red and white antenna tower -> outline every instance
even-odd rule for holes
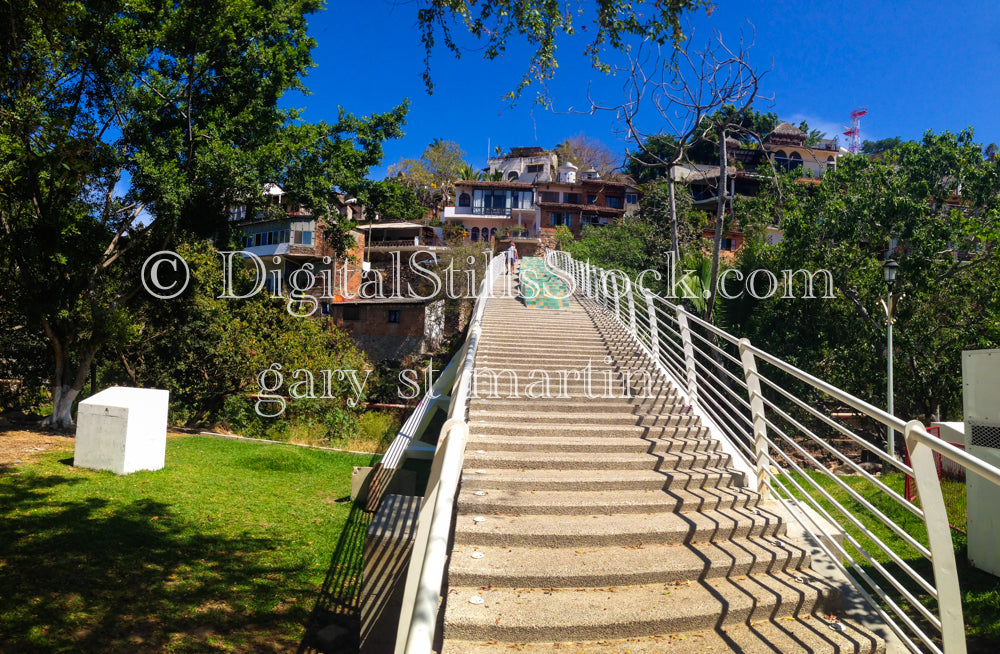
[[[842,133],[848,137],[848,149],[852,154],[856,154],[860,151],[861,143],[860,119],[868,113],[866,107],[862,107],[851,112],[851,127]]]

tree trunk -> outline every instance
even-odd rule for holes
[[[72,408],[87,379],[97,348],[92,343],[83,348],[82,357],[76,369],[75,374],[71,374],[68,347],[69,339],[64,340],[59,338],[47,322],[43,322],[43,326],[53,351],[55,362],[55,372],[51,386],[52,400],[52,414],[42,421],[42,425],[62,430],[71,430],[75,424],[72,417]]]
[[[717,212],[713,245],[711,274],[709,295],[706,299],[705,320],[712,323],[718,282],[720,262],[721,244],[725,220],[725,211],[728,194],[728,181],[726,135],[727,129],[723,124],[717,128],[717,135],[719,139],[719,177],[717,197]]]
[[[668,186],[669,206],[668,208],[671,227],[671,247],[674,255],[674,259],[675,264],[680,261],[679,244],[679,226],[677,214],[675,189],[674,170],[674,166],[668,167]]]

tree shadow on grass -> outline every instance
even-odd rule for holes
[[[304,618],[274,605],[283,597],[290,570],[266,562],[281,543],[267,538],[205,534],[201,524],[173,517],[169,504],[143,499],[124,504],[96,497],[57,501],[48,491],[82,481],[64,476],[4,475],[0,494],[0,652],[141,652],[165,650],[198,652],[227,651],[286,651],[295,644],[287,635],[289,622]]]

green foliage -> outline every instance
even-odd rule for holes
[[[492,60],[502,57],[513,36],[523,37],[535,49],[530,66],[517,87],[505,96],[514,101],[531,82],[542,82],[552,78],[558,65],[556,56],[557,39],[561,34],[571,38],[575,34],[574,11],[568,6],[537,0],[493,0],[489,2],[462,0],[436,0],[418,10],[417,19],[425,52],[423,77],[429,94],[433,89],[430,68],[431,54],[439,36],[455,57],[460,57],[464,48],[452,30],[458,25],[474,37],[485,42],[482,46],[483,58]],[[583,51],[596,69],[608,73],[610,67],[602,60],[606,48],[622,51],[627,50],[629,37],[651,40],[661,45],[671,42],[676,46],[684,40],[680,19],[683,14],[701,7],[710,9],[712,5],[705,0],[670,0],[651,3],[645,0],[630,2],[623,0],[597,0],[594,10],[578,8],[577,13],[582,15],[593,10],[591,32],[595,36]]]
[[[554,239],[557,248],[561,250],[566,250],[573,241],[574,237],[570,229],[564,225],[556,226]]]
[[[364,204],[369,215],[380,214],[382,220],[418,221],[424,217],[425,209],[419,202],[416,192],[411,188],[388,179],[373,183],[367,190],[367,197]]]
[[[666,134],[656,134],[648,137],[643,144],[647,152],[640,151],[631,154],[625,164],[626,173],[640,183],[645,183],[666,175],[667,163],[677,158],[679,145],[676,137]],[[727,107],[722,113],[730,113],[729,119],[736,129],[730,130],[730,135],[740,141],[744,147],[753,148],[756,142],[750,134],[762,137],[771,132],[780,122],[776,113],[761,113],[750,107],[741,112],[736,112],[733,107]],[[706,138],[700,138],[685,146],[685,156],[681,157],[680,162],[688,161],[704,165],[718,165],[718,145],[710,133]],[[707,129],[715,116],[706,119],[703,129]]]
[[[72,456],[72,448],[47,454],[39,461],[0,476],[0,574],[0,626],[5,650],[35,652],[123,651],[148,650],[173,652],[295,650],[328,572],[341,574],[350,590],[354,573],[360,579],[360,542],[343,540],[350,556],[330,562],[339,541],[366,532],[354,522],[360,512],[341,499],[350,494],[351,467],[369,465],[372,458],[296,447],[192,436],[168,437],[165,469],[122,476],[68,466],[59,461]]]
[[[860,153],[868,155],[876,155],[888,152],[902,145],[903,141],[898,137],[893,137],[872,141],[866,140],[862,142]]]
[[[305,91],[302,79],[312,64],[305,17],[322,6],[315,0],[154,3],[132,0],[52,3],[35,0],[17,0],[0,6],[0,115],[4,121],[0,149],[0,294],[26,330],[45,336],[52,354],[53,423],[68,427],[72,401],[82,387],[95,354],[106,345],[126,343],[136,337],[136,302],[142,293],[139,268],[149,253],[173,247],[181,234],[207,237],[227,232],[228,207],[246,203],[250,212],[262,209],[261,185],[268,180],[282,185],[291,199],[329,222],[335,248],[346,246],[346,227],[331,206],[333,188],[357,195],[367,187],[367,169],[381,160],[383,139],[399,137],[407,105],[364,119],[341,110],[336,124],[302,124],[296,110],[279,108],[279,101],[287,91]]]
[[[414,189],[420,202],[426,207],[442,210],[454,193],[454,183],[468,173],[471,168],[464,160],[465,153],[457,143],[436,138],[426,148],[419,159],[404,158],[388,168],[388,175],[395,183]]]
[[[678,184],[675,193],[675,202],[678,224],[678,240],[682,252],[694,247],[701,248],[703,231],[709,224],[709,216],[704,211],[694,208],[692,196],[686,187]],[[639,218],[653,225],[669,241],[671,225],[669,210],[669,191],[665,180],[647,182],[641,187],[642,193],[640,201]]]
[[[995,347],[1000,343],[1000,266],[995,252],[1000,234],[1000,167],[984,160],[971,132],[927,134],[921,143],[902,143],[892,151],[889,160],[861,156],[842,158],[836,170],[825,174],[820,185],[798,185],[785,177],[780,198],[765,191],[763,196],[736,204],[741,224],[757,226],[746,239],[737,264],[745,274],[754,269],[831,271],[836,298],[832,299],[801,299],[803,287],[791,292],[798,299],[738,300],[727,304],[728,317],[737,332],[796,365],[875,404],[884,406],[886,382],[886,319],[881,303],[887,293],[881,269],[885,252],[889,249],[900,265],[896,293],[901,295],[894,332],[896,408],[900,416],[958,418],[961,414],[961,350]],[[764,244],[762,225],[780,224],[785,237],[777,246]]]
[[[371,367],[347,336],[322,319],[291,316],[285,300],[273,300],[264,292],[247,299],[221,299],[223,280],[221,258],[207,242],[194,242],[177,248],[191,269],[191,285],[180,298],[172,301],[149,300],[141,307],[134,339],[115,350],[115,360],[122,362],[118,371],[105,371],[101,382],[119,381],[133,385],[169,389],[174,422],[209,423],[224,422],[243,435],[288,440],[292,425],[320,426],[321,439],[332,442],[353,434],[358,408],[347,406],[346,399],[355,396],[347,381],[335,379],[331,394],[335,399],[290,399],[282,419],[261,417],[254,409],[260,373],[275,363],[281,364],[286,383],[279,393],[287,395],[292,373],[299,368],[313,372],[316,397],[323,394],[322,370],[363,369]],[[252,274],[240,267],[233,274],[236,288],[250,287]]]

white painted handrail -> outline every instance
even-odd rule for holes
[[[1000,469],[928,433],[919,421],[907,422],[816,377],[685,311],[682,307],[648,291],[625,276],[573,259],[567,252],[548,252],[547,263],[573,281],[576,292],[615,317],[696,409],[712,432],[756,480],[758,491],[785,502],[802,501],[824,520],[818,520],[806,510],[791,512],[906,647],[915,652],[926,650],[947,654],[965,654],[966,644],[954,546],[933,456],[934,452],[1000,486]],[[910,455],[911,466],[896,460],[816,406],[767,376],[777,369],[817,392],[903,435]],[[916,478],[920,507],[898,494],[788,412],[792,406],[835,436],[845,437],[882,459],[883,464]],[[801,443],[807,443],[836,458],[874,485],[878,496],[892,500],[924,522],[927,546],[887,517],[877,506],[822,465]],[[898,553],[872,533],[865,522],[880,521],[911,549],[930,561],[934,579],[927,579],[907,562],[908,553]],[[811,476],[819,473],[848,495],[859,508],[850,508],[839,502]],[[856,529],[899,569],[898,580],[851,532]],[[938,601],[936,615],[912,593],[913,582]],[[831,524],[843,525],[844,546],[828,530]],[[622,313],[620,298],[627,297],[627,312]],[[881,582],[864,566],[869,566],[885,581]],[[767,371],[757,369],[762,363],[770,367]],[[781,448],[795,452],[798,461]]]
[[[495,281],[504,267],[503,254],[493,257],[487,267],[485,277],[480,286],[463,349],[453,360],[459,361],[450,395],[448,418],[442,428],[432,465],[426,493],[421,503],[402,603],[395,650],[397,654],[429,654],[433,647],[441,590],[448,553],[447,549],[456,494],[461,475],[466,441],[468,436],[467,407],[475,360],[481,336],[481,322],[488,298],[492,296]]]

